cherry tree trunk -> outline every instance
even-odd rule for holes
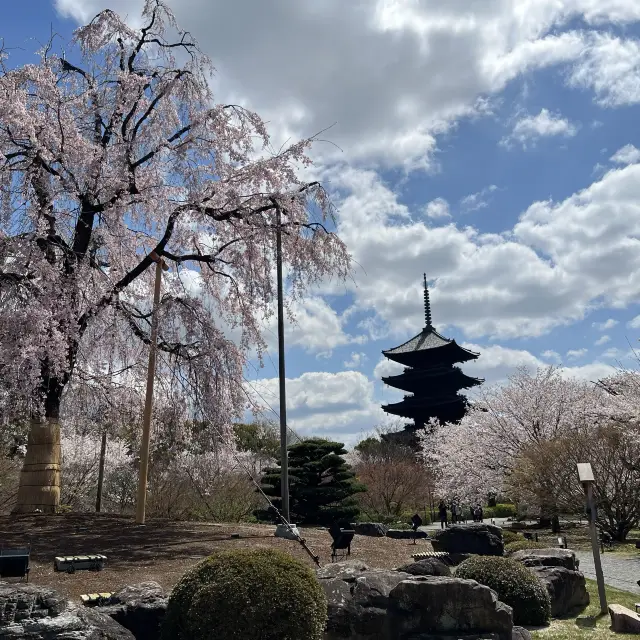
[[[12,513],[31,513],[38,510],[44,513],[55,513],[60,501],[60,466],[61,459],[60,428],[59,419],[51,417],[31,419],[26,455],[21,472],[17,501]]]

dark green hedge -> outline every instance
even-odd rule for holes
[[[321,640],[327,617],[327,603],[324,591],[311,568],[288,554],[273,549],[237,549],[218,552],[197,565],[183,576],[172,591],[162,629],[162,640],[300,640]]]
[[[551,609],[549,595],[540,581],[528,568],[514,560],[508,558],[491,556],[476,556],[466,560],[457,567],[454,575],[458,578],[472,579],[491,588],[497,593],[499,600],[513,608],[513,620],[516,625],[527,625],[538,626],[547,624],[550,619]]]

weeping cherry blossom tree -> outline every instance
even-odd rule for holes
[[[7,53],[2,51],[0,77],[0,376],[9,405],[29,407],[30,431],[15,511],[54,511],[59,502],[61,407],[79,369],[105,371],[96,356],[105,327],[117,327],[113,334],[124,353],[149,345],[153,259],[160,257],[171,267],[159,309],[161,366],[185,389],[190,412],[219,432],[227,430],[244,409],[243,370],[249,348],[261,349],[260,323],[272,307],[277,220],[281,220],[283,251],[293,300],[310,284],[330,276],[345,277],[350,260],[344,244],[325,225],[332,215],[331,205],[320,184],[301,179],[312,138],[273,152],[264,122],[256,114],[236,105],[215,103],[208,82],[213,68],[192,37],[178,27],[169,8],[160,0],[145,0],[141,29],[134,29],[109,9],[76,31],[72,48],[58,55],[52,41],[39,52],[39,62],[11,69]]]

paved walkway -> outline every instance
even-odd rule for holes
[[[640,580],[640,556],[631,556],[615,553],[606,553],[600,555],[605,582],[608,585],[626,591],[640,594],[640,587],[637,582]],[[596,579],[592,552],[582,551],[576,551],[576,556],[580,561],[580,569],[586,577],[594,580]]]

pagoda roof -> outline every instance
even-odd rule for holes
[[[387,413],[416,420],[422,420],[427,421],[429,417],[445,418],[445,421],[455,420],[464,415],[464,411],[466,406],[466,399],[458,394],[434,401],[430,399],[407,397],[400,402],[389,404],[381,407]]]
[[[431,326],[427,326],[421,332],[404,343],[394,348],[382,351],[384,356],[403,364],[410,365],[414,364],[416,357],[420,358],[427,357],[431,360],[436,360],[442,357],[442,361],[451,362],[459,362],[476,359],[480,354],[464,348],[453,339],[447,339],[439,333]]]
[[[485,380],[478,378],[469,376],[462,371],[459,367],[451,366],[438,366],[425,369],[418,369],[408,368],[402,373],[395,375],[382,377],[382,381],[389,386],[407,390],[416,388],[416,385],[431,387],[438,387],[452,384],[459,388],[469,388],[482,384]]]

